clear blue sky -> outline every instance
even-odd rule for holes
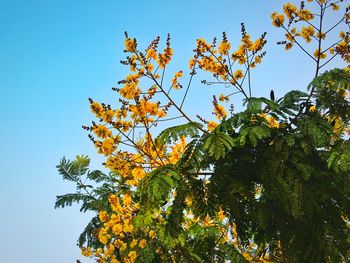
[[[201,37],[209,39],[226,31],[234,46],[240,37],[240,22],[245,21],[248,32],[257,37],[264,31],[268,32],[267,55],[264,62],[254,73],[254,95],[268,95],[270,89],[274,89],[278,97],[289,89],[304,89],[313,75],[312,63],[296,49],[288,53],[274,44],[281,39],[281,32],[270,25],[270,14],[276,9],[280,9],[282,1],[271,0],[265,1],[253,0],[239,1],[179,0],[175,1],[167,0],[142,1],[130,0],[119,1],[67,0],[0,0],[0,96],[1,124],[0,135],[1,141],[0,160],[1,164],[0,181],[0,261],[8,263],[68,263],[80,258],[84,263],[89,261],[81,256],[76,244],[77,237],[92,215],[80,214],[77,207],[60,210],[53,210],[56,195],[74,191],[74,187],[59,178],[55,166],[63,155],[71,159],[77,154],[91,155],[93,168],[100,168],[102,160],[81,128],[81,124],[89,124],[93,117],[89,110],[88,96],[100,101],[118,101],[111,89],[125,75],[125,69],[118,63],[123,57],[123,33],[126,29],[144,48],[158,34],[165,40],[167,32],[171,33],[174,52],[173,67],[186,70],[197,38]],[[195,80],[186,109],[194,115],[196,109],[207,109],[208,100],[201,102],[198,98],[213,87],[200,87],[199,80]]]

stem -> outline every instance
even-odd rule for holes
[[[245,97],[246,98],[248,99],[249,98],[245,92],[242,86],[242,85],[239,84],[234,78],[233,74],[232,74],[228,71],[226,71],[231,78],[233,81],[234,79],[234,84],[233,84]],[[211,55],[213,55],[216,60],[223,66],[225,67],[225,63],[224,65],[223,62],[219,60],[215,54],[210,51],[209,51]]]
[[[317,61],[310,53],[305,50],[302,46],[296,39],[295,37],[294,39],[294,43],[296,43],[299,47],[300,49],[301,47],[302,51],[304,51],[310,58],[316,62]],[[283,27],[287,33],[290,33],[288,29],[284,26]]]
[[[194,74],[191,74],[191,76],[185,92],[184,96],[180,105],[180,108],[181,110],[184,103],[187,96],[187,94],[189,90]],[[194,66],[195,68],[195,63]]]
[[[319,67],[320,69],[327,64],[339,54],[335,53],[334,55],[323,64]]]
[[[336,27],[342,22],[343,22],[344,18],[344,17],[339,21],[337,23],[324,33],[324,35],[325,35],[335,28]]]
[[[157,156],[161,162],[162,165],[166,165],[165,164],[162,158],[161,158],[156,146],[154,140],[152,138],[147,122],[148,121],[143,118],[144,122],[144,125],[148,136],[153,146]],[[151,148],[150,149],[151,151]]]
[[[190,122],[193,122],[185,113],[173,100],[165,91],[159,82],[155,79],[153,75],[151,75],[151,76],[153,80],[163,93],[169,101],[183,116],[186,119]],[[197,128],[201,130],[202,132],[207,134],[208,132],[203,129],[202,128],[198,126]]]
[[[321,35],[322,33],[322,25],[323,21],[324,13],[323,5],[320,5],[320,16],[319,33],[320,37],[318,43],[318,48],[319,52],[316,63],[316,68],[315,77],[317,77],[319,72],[320,66],[320,61],[322,53],[321,54],[322,39]],[[310,98],[312,94],[314,89],[312,89],[309,96]],[[308,99],[309,101],[309,98]]]
[[[248,82],[249,96],[250,98],[251,96],[251,83],[250,68],[250,63],[248,55],[248,50],[246,49],[247,65]]]

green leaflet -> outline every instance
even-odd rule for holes
[[[67,206],[72,206],[73,203],[78,203],[82,202],[83,204],[83,206],[91,202],[91,201],[95,201],[96,199],[90,196],[84,194],[78,193],[73,193],[69,194],[61,195],[57,196],[55,204],[55,208],[63,208]],[[85,212],[87,209],[80,208],[82,209],[80,210]]]
[[[271,131],[268,127],[264,126],[249,126],[247,127],[242,127],[240,131],[238,139],[239,141],[240,146],[243,146],[247,143],[248,139],[252,144],[255,147],[260,140],[270,137]]]
[[[183,137],[194,137],[198,135],[200,130],[203,126],[202,124],[195,122],[192,122],[185,124],[171,127],[164,130],[160,133],[156,139],[156,142],[162,144],[160,145],[171,143],[171,142],[179,140],[179,138]]]
[[[302,102],[305,101],[308,96],[308,94],[304,92],[297,90],[292,90],[284,95],[281,99],[278,100],[279,104],[279,109],[284,112],[292,116],[296,114],[293,113],[293,111],[299,110],[301,101]]]
[[[101,224],[97,216],[96,216],[92,218],[83,231],[80,235],[78,241],[78,246],[81,247],[83,246],[98,247],[99,243],[99,242],[95,234],[94,233],[100,226]]]
[[[247,107],[247,111],[248,111],[251,113],[260,113],[262,110],[262,105],[264,104],[271,110],[275,110],[278,108],[278,104],[274,101],[263,97],[252,97],[245,99],[244,104],[245,105],[246,103]]]
[[[204,140],[203,145],[203,149],[207,151],[210,157],[211,156],[212,156],[217,160],[221,158],[224,158],[227,152],[231,150],[235,143],[234,139],[230,137],[230,136],[223,132],[218,131],[214,131],[214,132],[208,135]]]
[[[77,155],[75,160],[71,162],[72,161],[67,160],[63,157],[60,162],[56,167],[60,175],[62,175],[63,179],[75,182],[79,181],[79,177],[86,173],[88,169],[88,167],[90,163],[90,158],[86,156],[82,155]]]
[[[158,207],[163,204],[167,202],[172,189],[176,186],[180,178],[179,174],[174,165],[166,165],[159,168],[148,175],[142,185],[140,193],[141,194],[141,198],[140,202],[142,206],[146,209],[150,209],[152,207]]]
[[[317,103],[317,107],[329,111],[330,114],[334,116],[340,116],[344,121],[348,121],[350,117],[350,101],[347,99],[345,94],[348,89],[348,86],[350,82],[350,73],[346,71],[338,69],[332,69],[334,70],[327,71],[323,74],[315,79],[309,84],[308,89],[314,91],[314,97]]]
[[[331,153],[327,161],[328,168],[331,168],[338,172],[350,172],[350,141],[346,141],[342,144],[337,146]]]

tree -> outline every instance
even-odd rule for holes
[[[119,82],[122,88],[113,88],[120,96],[120,105],[116,108],[90,99],[90,108],[99,121],[84,127],[100,153],[106,156],[105,166],[110,172],[89,171],[89,157],[79,155],[72,163],[63,158],[57,168],[64,179],[72,181],[77,185],[77,193],[58,196],[55,207],[64,207],[75,202],[82,202],[81,211],[91,210],[97,212],[78,239],[83,255],[95,258],[97,262],[343,262],[349,262],[350,164],[350,102],[347,94],[350,90],[349,65],[345,70],[335,69],[320,74],[321,69],[335,58],[350,62],[349,32],[340,32],[338,40],[327,41],[326,36],[344,24],[349,29],[350,6],[345,7],[342,1],[319,1],[312,3],[318,10],[317,15],[308,10],[304,2],[298,7],[289,3],[283,5],[283,14],[272,13],[272,23],[285,31],[285,40],[277,42],[287,50],[297,45],[315,64],[315,77],[308,86],[308,92],[293,90],[277,100],[272,90],[269,98],[252,97],[251,72],[265,57],[266,34],[253,41],[242,23],[241,30],[241,44],[237,50],[233,50],[225,32],[219,44],[216,38],[211,44],[198,38],[194,55],[190,60],[190,77],[187,86],[181,85],[182,71],[176,72],[168,85],[165,70],[173,55],[169,35],[163,52],[159,52],[160,37],[156,38],[143,52],[139,50],[137,41],[125,33],[126,60],[121,63],[130,68],[131,73]],[[213,113],[218,122],[198,116],[196,121],[182,109],[193,79],[199,70],[211,73],[215,81],[203,81],[209,85],[225,85],[234,89],[231,93],[212,97]],[[223,104],[237,93],[243,94],[245,110],[235,113],[232,105],[228,114]],[[336,11],[341,8],[345,8],[337,23],[325,29],[324,13]],[[155,127],[174,119],[181,119],[183,124],[163,129],[156,137],[152,133]],[[184,96],[178,104],[170,94],[171,89],[184,91]]]

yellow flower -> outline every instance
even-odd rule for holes
[[[289,19],[293,18],[293,16],[296,12],[297,11],[297,7],[293,5],[290,3],[286,3],[285,5],[284,3],[283,10],[284,12]]]
[[[120,95],[124,97],[126,99],[131,100],[140,95],[141,91],[141,89],[137,86],[137,82],[127,82],[119,91]]]
[[[332,10],[337,11],[335,10],[339,10],[340,7],[338,7],[340,6],[334,3],[331,3],[332,9]]]
[[[213,131],[218,125],[219,124],[213,121],[209,121],[208,124],[208,129],[209,131]]]
[[[196,64],[196,60],[192,58],[189,60],[189,68],[192,69],[193,69],[194,65]]]
[[[144,178],[146,174],[143,168],[141,167],[136,167],[138,168],[134,168],[131,173],[135,180],[139,180]]]
[[[109,244],[104,252],[105,256],[109,258],[112,256],[115,250],[115,246],[114,248],[113,244]]]
[[[81,250],[81,254],[86,257],[90,257],[92,255],[92,251],[91,247],[86,248],[82,247]]]
[[[209,216],[205,216],[205,217],[202,222],[202,224],[204,227],[209,226],[213,225],[212,224],[212,221]]]
[[[265,118],[266,117],[266,113],[262,112],[264,113],[258,113],[257,116],[261,118]]]
[[[102,153],[106,156],[112,153],[116,148],[116,146],[114,144],[114,140],[112,138],[108,137],[104,139],[101,144],[100,149],[99,149],[101,153]]]
[[[130,52],[135,51],[136,47],[136,41],[135,39],[127,38],[126,38],[124,42],[125,48],[125,50]]]
[[[156,51],[152,49],[148,49],[147,51],[146,58],[148,59],[152,58],[153,60],[157,60],[157,55]]]
[[[129,220],[125,220],[124,223],[123,228],[123,232],[128,233],[129,233],[133,232],[134,228],[132,224],[130,224],[132,223],[127,221]]]
[[[292,43],[288,43],[284,46],[285,50],[288,50],[292,48],[293,46],[293,44]]]
[[[326,58],[327,54],[323,52],[319,52],[321,51],[318,49],[316,49],[314,53],[314,57],[317,58],[323,59]]]
[[[294,42],[295,40],[294,36],[290,33],[286,33],[288,34],[285,34],[286,39],[291,42]]]
[[[238,69],[240,70],[235,71],[234,73],[234,77],[236,80],[242,78],[243,77],[243,73],[242,70]]]
[[[159,54],[158,59],[157,61],[160,68],[164,69],[165,67],[170,61],[173,54],[173,49],[169,47],[168,47],[164,49],[164,53]]]
[[[97,125],[93,127],[93,131],[98,137],[103,138],[112,136],[112,132],[106,127],[103,125]]]
[[[261,63],[262,58],[260,57],[262,56],[256,56],[254,59],[255,64],[257,64]]]
[[[227,113],[224,107],[220,105],[216,105],[214,106],[214,110],[213,114],[216,115],[217,120],[218,119],[222,119],[226,117],[227,115]]]
[[[141,239],[139,243],[139,246],[142,250],[145,246],[146,248],[147,240],[145,239]]]
[[[122,247],[124,243],[122,240],[118,239],[116,239],[113,243],[114,246],[118,248]]]
[[[128,255],[129,258],[133,263],[137,257],[137,252],[135,251],[130,251]]]
[[[119,204],[119,200],[118,196],[117,196],[113,194],[111,194],[108,199],[110,204],[117,206]]]
[[[183,75],[183,71],[178,71],[180,72],[175,73],[174,78],[172,80],[172,87],[176,89],[180,89],[181,87],[181,86],[178,82],[178,78],[181,78]]]
[[[150,230],[148,233],[149,237],[153,239],[156,238],[156,232],[154,230]]]
[[[244,48],[248,48],[251,51],[253,51],[253,44],[250,38],[250,36],[251,35],[247,34],[246,35],[242,37],[241,41],[243,44]]]
[[[99,216],[100,221],[103,223],[103,222],[107,222],[109,218],[108,219],[108,215],[106,211],[100,211],[98,216]]]
[[[303,26],[301,31],[301,35],[305,40],[308,43],[313,39],[310,37],[314,36],[315,31],[313,27],[312,26],[308,26],[307,28]]]
[[[125,251],[127,248],[127,243],[123,243],[121,247],[120,246],[120,251]]]
[[[97,102],[92,102],[90,106],[91,111],[98,117],[100,117],[103,110],[103,107]]]
[[[108,233],[107,230],[108,229],[102,228],[101,228],[98,233],[98,237],[99,241],[103,244],[107,244],[108,242],[111,237]]]
[[[291,43],[287,43],[285,46],[285,50],[288,50],[292,48],[293,46],[293,44]]]
[[[137,239],[133,239],[131,243],[130,244],[130,248],[133,248],[137,245],[138,241]]]
[[[267,121],[270,128],[279,128],[280,125],[279,124],[273,116],[266,116],[265,118]]]
[[[245,259],[249,261],[253,260],[253,257],[246,251],[244,251],[243,254],[242,254]]]
[[[178,71],[176,74],[175,72],[175,77],[178,78],[182,77],[183,75],[183,71],[182,70]]]
[[[219,45],[218,49],[221,54],[226,55],[227,55],[229,50],[230,50],[231,46],[229,42],[225,41],[222,41]]]
[[[145,69],[149,72],[153,72],[152,71],[154,67],[152,63],[148,63],[145,65]]]
[[[224,101],[228,102],[229,100],[229,96],[225,96],[224,94],[220,94],[219,99],[219,101],[223,102]]]
[[[221,208],[220,206],[220,208],[217,214],[218,214],[218,217],[220,221],[223,221],[225,219],[225,215],[223,210]]]
[[[112,230],[115,235],[119,235],[123,230],[123,225],[118,223],[119,224],[115,224],[112,228]]]
[[[278,14],[277,12],[273,12],[275,13],[272,13],[271,17],[272,19],[272,23],[275,27],[279,27],[283,26],[284,21],[284,17],[283,14]]]
[[[311,112],[316,112],[316,106],[314,105],[310,107],[309,110]]]
[[[130,207],[132,199],[131,195],[129,194],[124,194],[123,199],[123,203],[126,207]]]
[[[187,206],[191,206],[193,202],[192,198],[189,196],[188,195],[185,199],[185,201],[184,201]]]
[[[133,208],[134,211],[136,211],[140,209],[140,207],[139,203],[134,203]]]
[[[301,19],[307,21],[311,20],[315,17],[314,16],[310,11],[305,9],[301,9],[297,14],[300,18]]]

